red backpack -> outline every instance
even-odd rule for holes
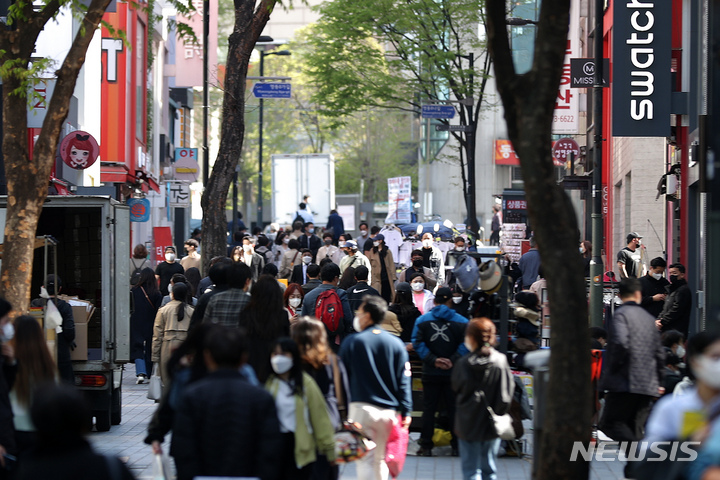
[[[320,293],[316,301],[315,312],[315,317],[323,323],[331,334],[337,333],[344,316],[342,303],[336,290],[331,288]]]

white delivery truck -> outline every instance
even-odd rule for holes
[[[315,224],[325,226],[330,212],[335,206],[335,164],[332,154],[280,154],[271,156],[272,166],[272,221],[284,225],[290,225],[296,216],[299,203],[303,201],[303,197],[308,195],[312,198],[308,210],[313,212]]]
[[[130,296],[129,291],[130,219],[128,206],[109,197],[99,196],[48,196],[42,210],[36,235],[53,237],[57,251],[50,256],[41,248],[36,248],[33,265],[31,298],[37,298],[44,280],[44,270],[51,273],[57,272],[63,283],[61,294],[80,299],[77,304],[92,304],[94,310],[87,309],[89,315],[76,315],[76,346],[72,353],[76,385],[85,395],[92,407],[97,431],[106,431],[121,422],[121,385],[123,364],[130,361]],[[7,197],[0,197],[0,236],[4,231],[6,217]]]

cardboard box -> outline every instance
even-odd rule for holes
[[[76,346],[74,350],[71,350],[71,359],[73,360],[88,361],[88,323],[78,323],[76,320],[75,327],[75,340]]]
[[[76,297],[72,297],[61,295],[57,297],[67,302],[72,308],[75,324],[87,324],[94,312],[95,308],[91,302],[86,300],[80,300]]]

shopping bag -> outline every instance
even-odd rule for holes
[[[162,381],[158,371],[158,364],[156,363],[153,367],[152,374],[150,378],[148,391],[147,398],[153,400],[160,400],[162,396]]]
[[[362,432],[362,428],[359,423],[349,420],[344,422],[339,431],[334,434],[336,461],[338,463],[350,463],[363,457],[370,451],[376,447],[376,444],[372,441]]]
[[[160,454],[155,454],[153,459],[152,470],[152,480],[170,480],[169,472],[166,473],[166,470],[162,455]]]
[[[433,445],[436,447],[448,446],[451,445],[452,433],[448,431],[439,428],[435,428],[432,439],[433,441]]]
[[[397,422],[394,424],[387,442],[386,448],[385,461],[388,467],[390,475],[395,479],[401,472],[405,462],[408,447],[409,437],[409,430],[403,427],[402,418],[398,417]]]
[[[56,329],[61,326],[63,321],[62,316],[53,301],[48,300],[46,304],[45,319],[45,329]]]

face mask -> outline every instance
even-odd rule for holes
[[[353,328],[356,332],[360,332],[363,330],[361,325],[359,317],[356,315],[353,319],[353,325],[352,323]]]
[[[332,244],[332,240],[333,239],[329,238],[324,241],[325,245],[329,245]]]
[[[682,345],[678,345],[678,346],[675,353],[679,358],[683,358],[684,357],[686,352],[683,346]]]
[[[15,332],[14,327],[12,323],[8,322],[2,328],[0,332],[0,342],[7,342],[13,339]]]
[[[240,256],[236,254],[236,255],[233,256],[233,260],[237,262],[238,261],[240,260]]]
[[[423,247],[426,248],[431,248],[433,243],[432,240],[423,240],[422,243]]]
[[[286,373],[292,369],[293,365],[293,359],[283,355],[276,355],[271,358],[271,365],[274,372],[280,375]]]
[[[679,279],[680,278],[676,275],[670,275],[670,277],[669,278],[671,283],[676,283]]]
[[[313,228],[308,228],[308,232],[311,234],[313,234],[315,229]]]
[[[579,247],[579,251],[581,254],[585,253],[583,247]]]
[[[284,244],[288,244],[290,240],[289,238],[284,238],[283,241]]]
[[[423,290],[425,285],[424,282],[415,282],[410,284],[413,291],[418,292]]]
[[[705,383],[712,388],[716,389],[720,389],[720,360],[715,360],[703,355],[701,355],[696,358],[697,366],[693,371],[693,372],[697,378]]]
[[[416,259],[412,261],[412,265],[417,269],[421,268],[423,263],[423,260],[421,259]]]
[[[465,250],[465,247],[463,246],[456,246],[455,249],[456,251],[460,251],[460,252]]]
[[[174,253],[166,253],[165,255],[165,259],[169,262],[173,262],[175,260],[176,256]]]
[[[660,280],[662,278],[662,274],[658,273],[653,273],[652,276],[655,280]]]
[[[458,304],[461,303],[463,298],[461,297],[457,297],[453,296],[452,299],[452,300],[454,304]]]
[[[291,307],[296,308],[301,304],[302,299],[300,298],[290,298],[288,303]]]
[[[311,263],[312,259],[312,257],[310,257],[304,256],[302,259],[303,263],[307,265]]]
[[[368,232],[367,230],[361,230],[361,236],[365,237],[366,235],[367,237]]]
[[[244,252],[248,253],[252,251],[252,246],[250,245],[243,245],[243,248]]]
[[[378,248],[380,246],[380,242],[378,240],[377,242],[373,242],[374,247]]]
[[[464,344],[465,346],[469,352],[474,352],[474,349],[472,345],[466,340],[465,339]]]

